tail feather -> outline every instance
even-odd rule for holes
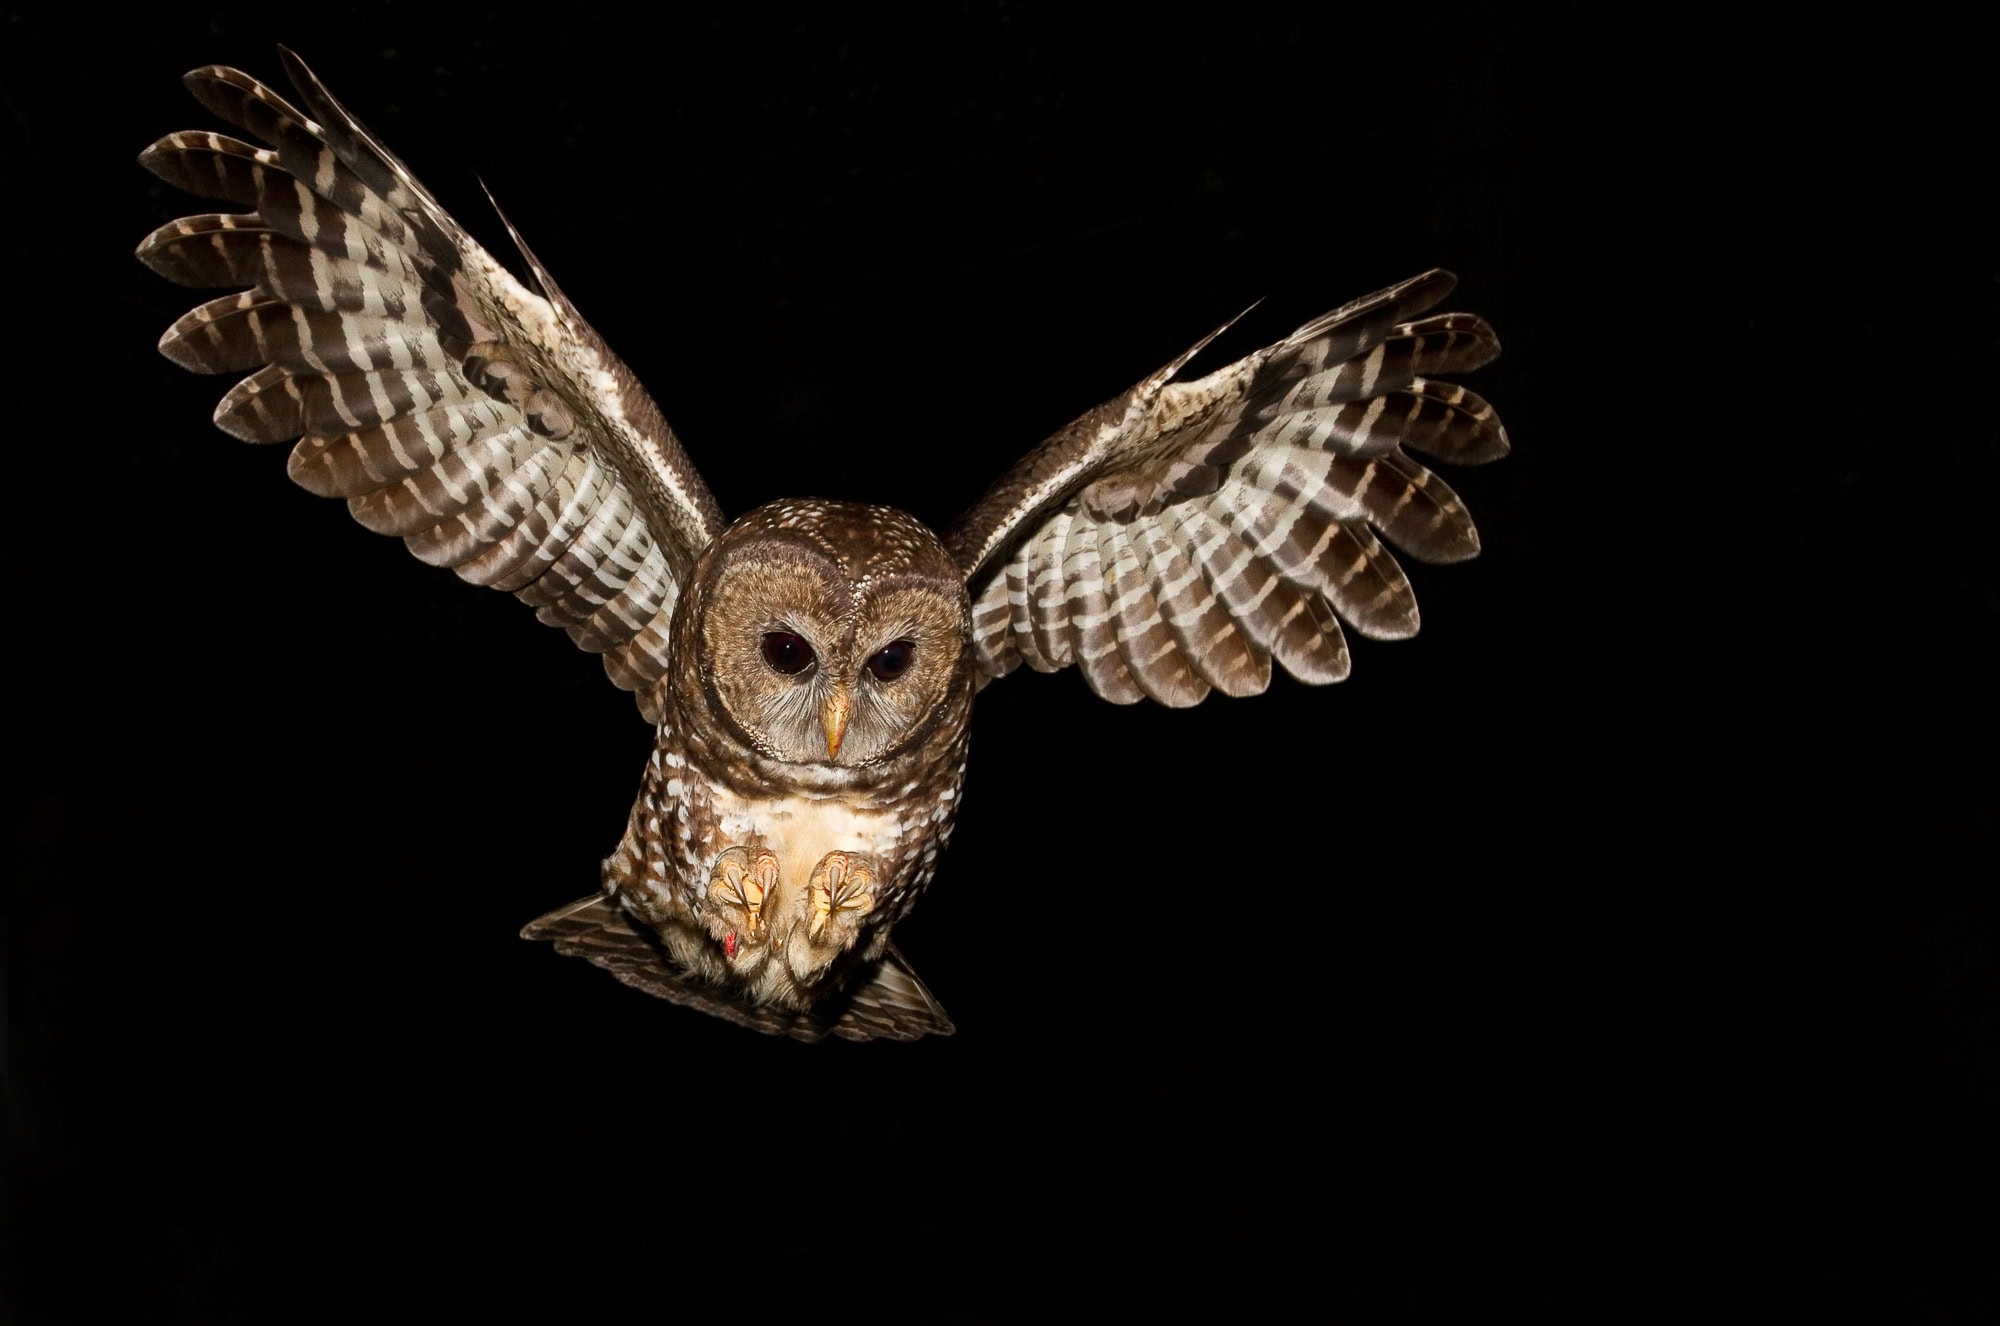
[[[808,1013],[795,1013],[747,1003],[723,988],[695,978],[677,966],[664,948],[607,895],[597,894],[577,900],[533,920],[520,932],[524,939],[552,942],[558,953],[583,958],[628,986],[762,1033],[816,1043],[830,1036],[856,1041],[882,1039],[912,1041],[931,1035],[950,1036],[955,1030],[946,1012],[892,943],[879,961],[854,975],[845,988]]]

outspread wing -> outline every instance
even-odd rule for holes
[[[1119,398],[1082,416],[1016,464],[958,523],[946,542],[968,575],[977,662],[988,679],[1024,663],[1042,672],[1076,664],[1097,694],[1121,704],[1149,698],[1174,707],[1195,704],[1213,689],[1240,696],[1265,690],[1273,658],[1300,681],[1325,684],[1346,677],[1350,662],[1340,622],[1370,638],[1401,638],[1418,629],[1417,606],[1406,577],[1380,537],[1422,562],[1452,562],[1477,555],[1479,539],[1464,506],[1444,482],[1408,454],[1412,449],[1455,464],[1479,464],[1505,455],[1508,438],[1490,407],[1474,393],[1436,378],[1478,368],[1498,355],[1499,342],[1484,320],[1464,313],[1422,316],[1452,290],[1454,277],[1434,270],[1336,309],[1279,342],[1196,381],[1172,380],[1205,341]]]
[[[137,255],[156,272],[186,286],[250,288],[199,305],[165,333],[159,348],[182,367],[209,373],[250,372],[222,398],[214,420],[225,431],[252,443],[299,440],[290,457],[291,477],[314,493],[341,498],[368,529],[402,537],[418,559],[514,594],[603,660],[614,683],[638,693],[641,709],[656,720],[652,684],[665,671],[668,629],[680,582],[725,521],[652,399],[522,248],[542,293],[527,289],[454,223],[433,197],[287,50],[282,56],[306,113],[241,71],[212,65],[185,76],[196,99],[263,146],[208,132],[175,132],[146,149],[140,162],[171,184],[251,210],[183,217],[145,238]]]

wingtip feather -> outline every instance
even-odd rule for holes
[[[163,333],[157,343],[158,352],[177,366],[187,371],[206,374],[220,371],[210,364],[185,334],[181,323],[177,322]]]
[[[345,112],[345,110],[306,63],[295,51],[281,43],[277,47],[278,56],[288,79],[305,100],[310,103],[319,102]]]

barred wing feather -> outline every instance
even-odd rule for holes
[[[200,102],[261,145],[210,132],[172,133],[147,149],[140,162],[167,182],[250,210],[188,217],[165,225],[143,240],[137,255],[156,272],[184,286],[249,288],[201,304],[166,331],[160,350],[191,371],[247,373],[216,409],[217,426],[248,442],[291,442],[290,475],[313,493],[342,498],[367,529],[400,537],[419,559],[516,595],[585,649],[602,654],[607,672],[654,719],[652,685],[666,669],[668,629],[681,580],[724,525],[720,510],[653,402],[522,246],[540,294],[515,279],[448,216],[432,195],[287,51],[281,55],[307,109],[301,112],[259,81],[226,66],[198,68],[185,81]]]
[[[1478,368],[1499,354],[1498,340],[1483,319],[1461,313],[1422,316],[1452,290],[1454,277],[1434,270],[1336,309],[1279,342],[1196,381],[1172,380],[1205,341],[1121,397],[1082,416],[1016,464],[958,524],[946,542],[966,571],[974,602],[974,653],[988,680],[1025,664],[1045,672],[1076,664],[1096,693],[1121,704],[1147,698],[1172,706],[1194,705],[1212,690],[1242,696],[1266,689],[1273,660],[1301,681],[1325,684],[1347,676],[1349,657],[1341,623],[1365,636],[1392,640],[1416,633],[1419,617],[1410,584],[1383,539],[1419,561],[1443,564],[1477,555],[1478,534],[1462,502],[1411,450],[1463,465],[1504,456],[1508,438],[1491,409],[1478,395],[1437,378]]]

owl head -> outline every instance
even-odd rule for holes
[[[969,600],[961,571],[934,534],[912,517],[890,508],[839,502],[793,500],[766,505],[737,520],[701,558],[676,635],[697,666],[680,674],[701,688],[700,697],[682,695],[681,712],[700,714],[713,729],[706,736],[763,762],[807,767],[794,773],[819,786],[865,782],[919,755],[944,723],[961,720],[973,686]]]

